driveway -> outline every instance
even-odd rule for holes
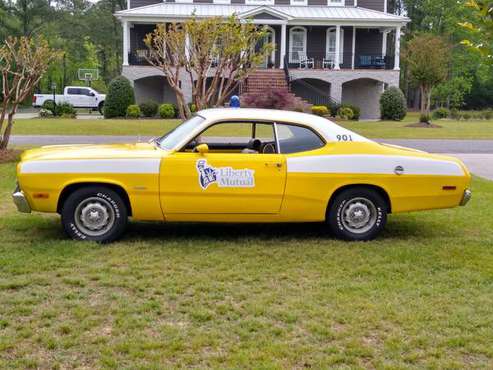
[[[434,153],[442,153],[457,157],[464,161],[472,173],[485,178],[493,180],[493,140],[446,140],[424,139],[376,139],[376,141],[397,145],[414,148]],[[139,137],[135,136],[80,136],[58,135],[15,135],[11,137],[11,144],[25,146],[53,145],[60,144],[92,144],[115,143],[125,143],[138,141],[145,142],[152,138],[148,136]]]

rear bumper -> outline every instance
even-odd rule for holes
[[[13,193],[12,192],[12,197],[13,201],[17,208],[19,212],[26,213],[31,213],[31,208],[24,194],[20,189],[18,185],[17,186]]]
[[[472,196],[472,193],[470,189],[466,189],[463,194],[462,201],[461,199],[460,206],[464,206],[468,203]]]

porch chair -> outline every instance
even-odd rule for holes
[[[314,66],[314,58],[308,58],[307,55],[299,52],[298,54],[299,60],[299,68],[312,68],[313,70]]]
[[[333,69],[335,66],[335,60],[334,55],[331,55],[329,54],[325,56],[322,61],[322,67],[325,69]]]

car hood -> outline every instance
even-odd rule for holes
[[[25,151],[21,157],[21,161],[45,160],[96,159],[131,158],[150,158],[161,157],[167,152],[161,149],[156,148],[155,144],[149,143],[136,143],[132,144],[119,144],[97,145],[89,145],[85,144],[77,145],[59,145],[45,146],[38,148]]]

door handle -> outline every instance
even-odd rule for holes
[[[280,168],[282,167],[282,163],[278,162],[266,162],[265,165],[267,167],[271,167]]]

